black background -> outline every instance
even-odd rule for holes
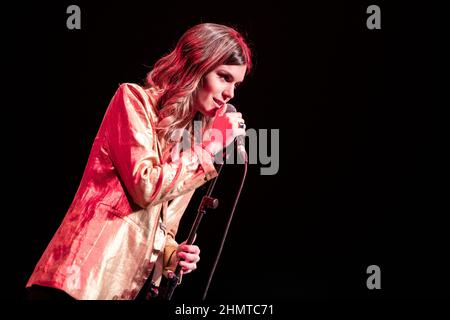
[[[432,38],[432,5],[403,3],[327,1],[291,3],[280,1],[257,3],[219,2],[177,2],[127,1],[120,4],[64,1],[58,4],[42,3],[28,4],[9,12],[13,17],[13,69],[11,97],[17,118],[6,140],[12,142],[10,162],[13,175],[6,201],[14,206],[8,210],[8,226],[14,234],[5,245],[8,256],[8,296],[21,301],[25,296],[24,286],[40,256],[64,217],[80,182],[93,141],[108,103],[120,83],[142,81],[154,62],[173,47],[185,30],[200,22],[222,23],[237,27],[248,39],[255,53],[255,69],[235,95],[233,103],[244,115],[248,128],[280,130],[279,172],[271,176],[260,175],[261,164],[250,164],[247,180],[208,296],[210,300],[267,301],[322,299],[447,298],[448,283],[443,198],[439,150],[434,136],[442,129],[433,123],[435,79],[432,73],[435,47]],[[242,166],[226,165],[216,188],[221,205],[204,218],[197,239],[202,259],[196,272],[185,277],[175,294],[176,301],[199,301],[239,182]],[[186,236],[205,188],[200,188],[189,206],[178,234],[178,241]],[[66,9],[69,4],[79,4],[82,13],[81,30],[68,30]],[[382,30],[368,30],[366,7],[377,3],[381,9]],[[366,268],[373,263],[381,268],[381,290],[368,290]]]

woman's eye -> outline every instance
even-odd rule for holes
[[[230,77],[229,77],[225,75],[220,75],[218,76],[228,82],[232,81],[231,80]]]
[[[218,77],[229,83],[233,82],[233,80],[230,76],[226,75],[219,74]],[[238,88],[240,84],[241,83],[235,83],[234,86],[234,88]]]

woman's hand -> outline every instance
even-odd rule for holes
[[[206,130],[203,142],[205,149],[212,154],[216,154],[231,143],[237,136],[246,134],[245,129],[245,123],[240,112],[226,112],[227,106],[225,103],[220,109],[218,109],[214,118],[210,129]]]
[[[185,274],[192,272],[197,268],[197,264],[200,259],[200,248],[196,245],[189,245],[185,244],[186,240],[178,246],[176,254],[179,260],[179,264],[182,268],[180,273]]]

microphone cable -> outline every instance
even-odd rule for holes
[[[233,216],[244,184],[247,172],[247,168],[248,164],[247,157],[244,159],[244,173],[242,177],[241,183],[237,194],[232,208],[231,213],[227,222],[221,242],[220,246],[218,251],[212,268],[210,272],[206,287],[203,294],[202,299],[204,301],[208,292],[211,282],[213,276],[222,252],[224,245]]]

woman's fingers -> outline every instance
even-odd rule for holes
[[[181,266],[183,273],[188,273],[195,270],[197,267],[197,263],[200,259],[199,256],[194,255],[192,254],[180,253],[179,256],[182,260],[179,261],[179,265]]]
[[[193,254],[184,252],[180,252],[179,254],[178,252],[178,257],[183,260],[189,262],[193,262],[195,263],[199,261],[200,260],[200,256],[197,254]]]
[[[245,128],[239,128],[241,129],[236,129],[234,130],[234,134],[237,138],[237,136],[242,136],[240,135],[244,136],[246,135],[246,131]]]
[[[179,250],[177,251],[181,252],[194,253],[199,254],[200,252],[200,248],[196,245],[188,245],[183,243],[179,245]]]
[[[179,264],[182,268],[182,272],[185,274],[190,272],[196,270],[197,266],[196,263],[189,263],[185,261],[180,261]]]
[[[180,260],[179,259],[179,264],[182,268],[182,272],[184,273],[188,273],[196,269],[197,268],[197,264],[200,259],[200,250],[198,246],[196,245],[186,245],[183,241],[183,243],[179,245],[178,251],[177,255]]]
[[[228,115],[226,116],[229,116],[231,118],[242,118],[242,113],[238,112],[231,112],[226,114]]]

